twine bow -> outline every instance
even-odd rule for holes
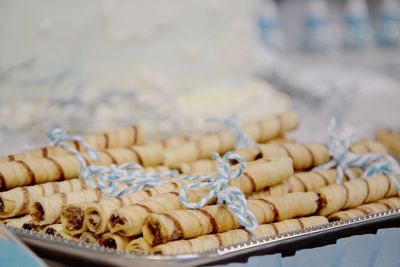
[[[182,203],[187,207],[193,209],[198,209],[206,205],[212,198],[217,197],[217,205],[225,204],[235,215],[241,225],[242,225],[255,237],[254,231],[258,224],[254,214],[249,210],[245,196],[239,188],[233,186],[229,186],[229,181],[237,178],[242,175],[246,164],[245,160],[240,156],[232,152],[228,152],[221,158],[217,153],[213,153],[213,158],[217,160],[219,165],[218,176],[214,178],[210,176],[197,176],[193,177],[194,180],[203,181],[201,182],[189,184],[181,188],[179,196]],[[191,202],[187,197],[187,191],[193,188],[209,188],[211,189],[209,193],[197,202]],[[239,161],[239,169],[233,172],[229,162],[232,159]],[[190,179],[190,176],[185,178]]]
[[[380,154],[376,153],[357,154],[352,153],[349,149],[351,145],[356,139],[351,128],[349,127],[343,127],[339,130],[341,119],[338,115],[331,120],[331,121],[327,131],[330,139],[329,147],[329,151],[332,157],[332,160],[313,169],[314,170],[324,170],[336,167],[338,172],[337,183],[342,183],[345,173],[350,179],[354,179],[354,176],[351,170],[351,167],[358,167],[365,170],[363,177],[365,178],[377,174],[384,174],[391,178],[399,191],[400,189],[400,185],[395,176],[400,174],[400,170],[399,163],[391,156],[385,153]]]
[[[67,135],[65,129],[57,128],[49,132],[48,135],[52,145],[59,145],[77,157],[81,166],[81,172],[80,177],[86,179],[92,187],[99,188],[106,193],[115,196],[120,196],[138,191],[143,189],[146,187],[152,187],[161,185],[167,182],[167,180],[162,178],[177,176],[177,171],[172,171],[160,174],[161,173],[150,173],[144,170],[143,167],[136,163],[132,162],[118,165],[102,166],[92,165],[88,166],[82,154],[70,146],[66,141],[78,141],[88,152],[90,159],[94,160],[98,160],[100,157],[96,150],[83,139],[82,137],[74,135]]]

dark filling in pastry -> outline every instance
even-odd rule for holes
[[[101,242],[103,246],[114,249],[117,249],[117,246],[115,240],[111,238],[107,238],[107,239],[102,240],[102,242]]]
[[[53,228],[47,228],[46,231],[47,234],[55,236],[54,235],[56,234],[56,230]]]
[[[1,197],[0,200],[0,214],[4,214],[4,212],[5,206],[3,201]]]
[[[34,212],[31,214],[32,218],[34,218],[35,221],[40,221],[44,219],[44,212],[43,208],[40,203],[36,202],[35,201],[33,208]]]
[[[65,210],[65,217],[68,218],[68,224],[67,226],[69,231],[78,230],[82,228],[83,224],[84,215],[81,209],[72,207],[70,207]]]

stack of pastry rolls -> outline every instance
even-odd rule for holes
[[[100,161],[92,161],[84,154],[88,164],[105,165],[137,162],[153,172],[165,172],[173,168],[183,173],[160,186],[117,197],[113,197],[89,186],[78,178],[80,171],[79,162],[74,156],[49,152],[36,157],[10,157],[0,162],[0,196],[0,220],[9,226],[25,228],[80,242],[93,243],[112,248],[140,254],[169,254],[196,253],[251,240],[253,236],[241,226],[234,213],[224,205],[216,205],[216,199],[210,199],[203,208],[195,210],[186,208],[179,199],[179,189],[193,181],[182,179],[186,175],[217,175],[217,163],[209,159],[212,152],[224,153],[235,148],[235,139],[229,131],[166,139],[147,144],[127,144],[120,147],[111,146],[99,148]],[[242,176],[230,181],[230,185],[239,188],[246,196],[249,209],[255,216],[259,225],[254,231],[256,238],[260,238],[303,229],[339,220],[400,208],[400,199],[392,179],[382,174],[362,179],[363,169],[351,169],[356,179],[351,181],[345,176],[343,185],[336,184],[338,172],[334,169],[315,171],[310,170],[331,160],[328,148],[325,144],[302,144],[281,138],[285,132],[295,129],[298,125],[298,117],[295,113],[289,112],[254,123],[246,124],[243,130],[259,144],[254,148],[246,148],[234,150],[248,162]],[[386,153],[386,148],[377,141],[364,140],[353,144],[349,149],[354,153]],[[189,189],[187,196],[190,201],[195,202],[204,197],[210,189]],[[236,162],[231,162],[234,169]]]

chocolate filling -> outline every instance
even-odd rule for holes
[[[171,235],[171,240],[175,240],[183,238],[183,229],[179,221],[172,216],[168,214],[164,213],[161,213],[159,214],[164,216],[173,222],[174,226],[174,230]],[[161,227],[157,221],[156,225],[159,230],[157,234],[161,240],[162,241],[164,241],[162,238],[160,229]],[[169,240],[164,240],[166,241],[164,242],[168,241]],[[152,225],[153,223],[149,224]],[[156,242],[155,244],[157,244]]]
[[[0,214],[4,214],[5,210],[5,205],[2,198],[0,196]]]
[[[114,227],[118,224],[123,225],[125,223],[123,219],[119,216],[114,214],[112,216],[111,214],[110,220],[110,224],[113,228]]]
[[[4,191],[6,188],[6,184],[4,175],[0,172],[0,191]]]
[[[316,165],[316,162],[315,157],[313,152],[308,146],[303,144],[302,146],[307,150],[310,155],[311,159],[311,164],[310,168]]]
[[[155,246],[156,245],[163,243],[163,240],[160,229],[161,228],[159,223],[157,222],[152,222],[147,224],[147,227],[153,237],[153,240],[151,245]]]
[[[338,216],[331,216],[333,217],[329,217],[329,221],[331,222],[334,221],[338,221],[342,219]]]
[[[42,221],[44,218],[44,211],[42,206],[39,202],[35,202],[33,206],[33,212],[31,214],[32,218],[36,221]]]
[[[110,238],[106,238],[106,239],[101,240],[101,245],[105,246],[105,247],[113,249],[117,249],[117,245],[114,239]]]
[[[104,133],[103,135],[105,140],[105,144],[104,147],[105,149],[109,148],[109,137],[108,133]]]
[[[17,162],[25,168],[30,178],[30,184],[32,185],[36,184],[36,178],[34,173],[31,169],[28,164],[23,161],[19,160],[17,161],[15,162]]]
[[[52,235],[54,236],[57,232],[56,231],[54,228],[47,228],[46,231],[47,234]]]
[[[304,181],[296,175],[293,175],[294,178],[299,181],[304,189],[304,192],[308,192],[308,189]]]
[[[54,165],[58,171],[59,172],[59,176],[60,180],[65,180],[65,176],[64,171],[60,163],[54,159],[49,157],[46,158],[51,161]]]
[[[13,155],[9,155],[8,157],[9,161],[15,161],[15,156]]]
[[[279,212],[275,205],[271,202],[265,199],[261,198],[260,199],[256,199],[263,202],[267,204],[271,209],[274,215],[273,221],[278,221],[279,219]],[[266,221],[265,223],[267,223]]]
[[[257,186],[255,182],[253,177],[251,176],[250,176],[246,171],[243,175],[248,179],[251,185],[252,189],[251,188],[252,192],[255,192],[257,190]]]
[[[133,127],[132,125],[133,133],[133,141],[134,139],[133,143],[136,144],[137,144],[138,132],[137,134],[138,130],[136,125],[134,125]]]
[[[138,160],[138,163],[143,166],[143,160],[139,153],[132,147],[127,148],[132,151],[136,156]]]
[[[219,228],[217,223],[214,217],[209,213],[205,210],[201,209],[198,209],[198,211],[205,215],[209,220],[210,223],[212,227],[213,233],[217,233],[219,232]]]
[[[320,214],[321,210],[325,208],[327,206],[327,202],[326,197],[319,193],[317,193],[318,197],[317,202],[317,211],[316,209],[315,214]]]
[[[24,223],[22,227],[23,229],[30,230],[34,230],[36,229],[36,225],[35,224],[31,222],[26,222],[28,223]]]
[[[68,223],[67,227],[69,231],[72,231],[81,229],[83,227],[84,215],[82,210],[78,208],[72,207],[68,207],[65,211],[64,217],[68,218]]]
[[[118,164],[118,163],[115,157],[108,151],[105,150],[101,152],[105,153],[105,154],[110,158],[113,164]]]
[[[42,151],[42,155],[45,159],[48,155],[48,151],[47,147],[43,147],[41,150]]]

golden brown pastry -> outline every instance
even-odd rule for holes
[[[143,237],[139,237],[141,238],[134,239],[128,243],[125,249],[126,252],[130,252],[132,253],[139,254],[143,255],[150,254],[152,250],[152,247],[145,241]]]
[[[8,218],[24,214],[28,212],[32,203],[42,197],[52,195],[52,194],[63,193],[86,190],[88,186],[85,180],[79,179],[72,179],[67,181],[46,183],[38,185],[22,187],[15,188],[4,192],[0,192],[0,218]]]
[[[374,202],[380,199],[386,198],[398,195],[397,190],[392,180],[388,177],[384,175],[377,175],[362,179],[357,179],[345,182],[342,184],[335,184],[324,187],[317,190],[321,199],[321,205],[317,213],[325,216],[341,210],[359,206],[365,203]]]
[[[224,205],[216,205],[212,206],[206,206],[197,210],[180,210],[170,211],[163,213],[151,213],[146,220],[142,230],[144,239],[152,246],[171,241],[181,239],[188,239],[212,233],[219,233],[240,228],[241,226],[233,212]],[[248,200],[247,202],[249,209],[255,216],[259,224],[264,224],[296,217],[310,215],[317,211],[319,204],[319,198],[316,192],[310,192],[304,193],[297,192],[279,196],[274,196],[266,197],[255,200]]]
[[[258,199],[256,198],[272,195],[282,195],[287,193],[296,192],[302,192],[315,191],[319,188],[336,183],[338,173],[336,169],[330,169],[328,170],[317,171],[303,172],[296,172],[294,175],[280,183],[272,186],[267,187],[250,195],[248,198],[251,199]],[[362,169],[357,168],[353,168],[352,170],[354,177],[361,177],[363,173]],[[346,175],[344,178],[347,179]]]
[[[81,242],[89,244],[94,244],[98,245],[100,240],[101,236],[91,232],[85,232],[80,235],[79,240]]]
[[[214,151],[223,154],[234,149],[236,145],[236,140],[232,133],[228,131],[220,131],[222,132],[204,134],[178,147],[169,149],[166,150],[166,154],[165,165],[172,168],[179,168],[181,164],[201,159],[209,159]],[[284,132],[292,130],[298,127],[299,121],[298,115],[292,111],[271,117],[261,121],[244,125],[244,131],[256,142],[265,142],[271,139],[281,136]]]
[[[98,234],[104,233],[109,230],[108,221],[112,213],[115,209],[120,208],[134,204],[154,196],[157,196],[166,193],[171,192],[180,188],[186,184],[191,183],[191,181],[184,180],[180,179],[174,179],[169,183],[156,187],[147,189],[137,192],[120,197],[104,200],[97,203],[91,203],[87,206],[84,217],[85,217],[85,223],[89,230]]]
[[[400,160],[400,132],[387,129],[382,129],[378,131],[376,135],[376,139],[380,142],[388,149],[389,153],[393,155],[399,162]]]
[[[0,162],[0,191],[21,186],[32,185],[48,182],[74,178],[79,177],[81,169],[79,161],[74,155],[67,155],[66,156],[39,158],[6,162]],[[112,148],[103,151],[99,151],[100,159],[96,161],[90,161],[88,156],[84,153],[83,155],[87,163],[97,165],[108,166],[112,164],[120,164],[130,162],[136,162],[146,167],[160,165],[164,162],[164,153],[163,149],[155,145],[144,145],[142,146],[134,146],[126,148]]]
[[[211,234],[202,236],[187,240],[178,240],[159,245],[152,248],[148,243],[143,240],[134,244],[133,249],[128,245],[126,249],[128,252],[132,252],[146,254],[152,253],[166,255],[172,255],[192,253],[199,253],[243,242],[252,240],[252,237],[250,233],[244,229],[237,229],[218,234]],[[275,223],[259,225],[255,231],[256,237],[261,238],[277,235],[298,230],[302,230],[310,227],[327,224],[328,220],[323,216],[313,216],[309,217],[305,217],[296,219],[290,219]]]
[[[105,247],[118,250],[125,250],[126,247],[131,240],[130,238],[124,237],[117,235],[109,233],[106,233],[102,235],[102,236],[99,240],[99,244]]]
[[[97,190],[86,190],[78,192],[73,192],[56,194],[49,196],[40,198],[40,199],[34,202],[30,210],[33,221],[40,225],[45,225],[52,224],[59,219],[63,207],[67,205],[75,203],[95,201],[99,201],[109,197],[100,190],[96,189]]]
[[[180,201],[178,192],[170,192],[154,197],[145,200],[137,204],[121,208],[115,210],[110,217],[109,224],[109,228],[110,232],[122,235],[129,236],[140,234],[144,221],[150,213],[166,212],[172,210],[184,209],[186,208]],[[245,194],[249,194],[269,185],[275,184],[290,176],[293,172],[290,158],[278,158],[280,159],[260,160],[255,162],[249,163],[246,167],[242,176],[236,179],[230,181],[230,185],[239,188]],[[203,189],[193,189],[188,192],[187,196],[190,201],[194,202],[198,201],[209,193],[209,189],[201,188]],[[217,199],[212,199],[208,204],[214,204]]]
[[[329,221],[333,221],[344,220],[376,213],[383,212],[394,209],[400,209],[400,197],[393,197],[391,198],[387,198],[379,200],[375,202],[358,206],[354,208],[349,209],[336,212],[328,216]]]
[[[145,140],[145,133],[143,127],[135,125],[124,128],[120,128],[102,133],[97,133],[86,135],[85,139],[87,143],[93,147],[97,150],[102,150],[110,148],[123,147],[128,147],[134,145],[139,145],[144,144]],[[27,160],[37,158],[42,158],[51,157],[70,154],[69,152],[63,148],[59,146],[50,146],[24,152],[19,154],[4,156],[0,157],[0,161],[10,161]],[[72,141],[67,143],[78,151],[85,152],[85,148],[78,143]]]

